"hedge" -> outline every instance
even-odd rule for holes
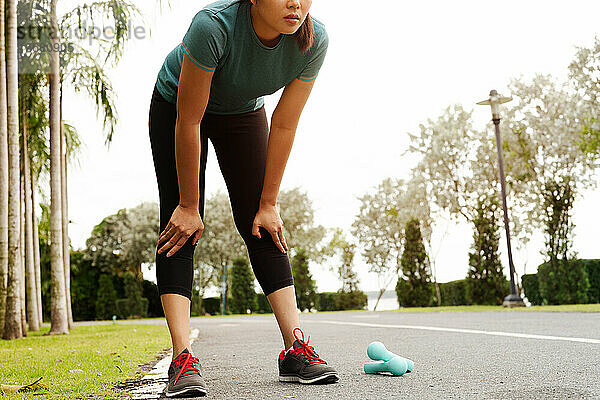
[[[583,263],[587,273],[588,279],[590,286],[587,295],[588,299],[588,303],[600,303],[600,259],[582,259],[581,262]]]
[[[221,312],[221,301],[220,297],[211,297],[209,298],[204,298],[202,302],[203,306],[205,312],[210,314],[213,315],[219,315]]]
[[[587,303],[587,294],[590,287],[584,263],[580,260],[558,260],[554,263],[547,262],[540,265],[537,272],[539,285],[540,294],[543,300],[543,304],[580,304]]]
[[[521,277],[522,285],[523,290],[525,295],[529,301],[532,305],[542,305],[543,301],[539,291],[539,284],[537,274],[526,274]]]
[[[570,284],[565,286],[565,279],[557,278],[555,274],[552,275],[552,281],[548,282],[551,278],[543,274],[549,275],[549,263],[543,263],[538,268],[538,274],[527,274],[522,276],[522,284],[525,294],[530,302],[535,305],[548,304],[552,304],[552,301],[564,302],[569,300],[570,298],[577,299],[576,294],[570,293],[577,290],[577,286]],[[600,259],[581,259],[571,261],[569,269],[583,270],[586,277],[589,283],[585,297],[587,303],[600,303]],[[544,297],[542,292],[539,287],[540,271],[543,277],[542,279],[546,279],[546,291],[553,290],[556,292],[568,292],[566,293],[560,293],[557,300],[555,293],[551,293],[550,299]],[[584,297],[580,292],[579,295],[580,299]]]
[[[122,319],[126,319],[132,317],[146,317],[149,303],[148,299],[144,298],[140,298],[140,305],[131,304],[130,299],[124,298],[126,299],[116,299],[116,312],[117,318]]]
[[[468,303],[466,296],[466,279],[462,279],[444,283],[439,283],[440,294],[442,306],[450,306],[467,305]]]
[[[269,302],[267,298],[264,293],[258,293],[257,296],[257,304],[258,306],[257,313],[265,314],[266,313],[271,313],[273,312]]]

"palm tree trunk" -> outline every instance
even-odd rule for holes
[[[6,83],[5,33],[5,4],[4,0],[0,0],[0,331],[3,331],[5,318],[8,277],[8,206],[9,175],[8,170],[7,116]]]
[[[72,329],[73,325],[70,286],[70,243],[68,233],[68,210],[67,187],[67,154],[66,138],[64,135],[62,115],[62,79],[60,85],[60,99],[59,103],[60,115],[60,136],[61,172],[61,194],[62,216],[62,230],[63,248],[65,279],[66,302],[67,310],[67,316],[69,329]]]
[[[36,282],[37,305],[40,327],[43,323],[43,311],[42,307],[41,284],[41,271],[39,247],[39,238],[38,223],[36,215],[36,208],[38,204],[37,199],[37,182],[35,173],[33,173],[31,177],[32,200],[33,204],[32,209],[33,238],[34,248],[34,262]]]
[[[33,331],[39,331],[40,325],[38,313],[36,276],[34,264],[32,222],[32,209],[31,186],[30,181],[31,175],[28,146],[28,125],[25,116],[26,112],[23,109],[23,120],[22,125],[23,129],[23,150],[24,188],[25,208],[24,212],[25,216],[25,234],[23,235],[25,240],[25,260],[26,276],[27,294],[26,298],[27,304],[27,316],[29,324],[29,329]]]
[[[26,297],[26,290],[25,259],[25,250],[24,252],[25,244],[24,236],[25,228],[25,213],[24,178],[21,173],[20,180],[20,210],[19,214],[20,226],[20,232],[19,239],[20,243],[19,247],[20,259],[20,288],[21,316],[22,332],[23,336],[27,336],[28,327],[27,322]]]
[[[65,279],[62,240],[61,199],[60,144],[59,79],[59,51],[50,51],[50,58],[50,168],[51,205],[50,214],[50,242],[51,282],[51,323],[50,334],[58,334],[69,333],[66,302]],[[56,12],[56,0],[51,0],[51,15],[50,20],[52,32],[58,32]],[[57,35],[52,35],[51,48],[58,49],[60,45]]]
[[[22,337],[21,314],[19,294],[20,280],[20,269],[19,238],[20,234],[19,213],[19,201],[20,197],[19,180],[19,142],[18,87],[17,42],[17,0],[6,0],[6,64],[7,100],[8,164],[9,187],[8,192],[8,277],[5,322],[3,332],[3,339],[14,339]]]

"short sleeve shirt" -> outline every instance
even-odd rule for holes
[[[206,113],[215,114],[238,114],[257,110],[264,105],[264,96],[274,93],[294,80],[312,81],[316,78],[323,63],[328,48],[328,37],[324,24],[311,15],[315,31],[314,43],[307,53],[302,54],[297,43],[295,34],[281,34],[279,42],[273,47],[265,46],[258,37],[252,25],[250,10],[252,3],[248,0],[220,0],[207,5],[195,15],[181,43],[168,54],[158,74],[156,82],[157,89],[168,102],[176,103],[178,84],[183,57],[187,57],[197,66],[207,71],[214,71]]]

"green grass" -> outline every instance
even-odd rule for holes
[[[40,332],[29,332],[27,337],[13,341],[0,340],[0,383],[26,385],[43,376],[41,382],[49,389],[38,393],[46,393],[42,396],[29,393],[6,394],[0,398],[8,400],[40,398],[49,399],[80,399],[84,398],[103,399],[112,399],[127,398],[126,393],[114,388],[115,383],[146,374],[138,367],[156,358],[160,351],[170,348],[170,336],[166,326],[135,324],[137,325],[113,325],[75,326],[68,335],[60,335],[44,336],[50,327],[43,327]]]
[[[505,308],[501,306],[488,306],[482,305],[460,306],[425,307],[407,307],[396,310],[386,310],[380,312],[431,312],[454,311],[478,312],[485,311],[510,312],[529,312],[534,311],[557,312],[600,312],[600,304],[573,304],[569,305],[556,305],[538,306],[511,308]]]

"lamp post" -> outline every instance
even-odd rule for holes
[[[492,120],[495,126],[495,130],[498,158],[499,180],[500,180],[504,222],[506,234],[510,273],[510,283],[511,293],[504,298],[503,307],[517,307],[525,305],[521,297],[517,294],[514,276],[515,272],[512,255],[506,197],[504,168],[502,150],[502,144],[500,130],[500,124],[499,105],[511,101],[513,98],[500,96],[496,90],[491,90],[488,99],[476,103],[479,105],[490,105],[492,113]]]

